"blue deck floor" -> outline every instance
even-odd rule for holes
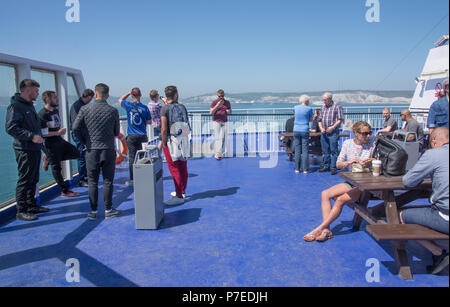
[[[321,222],[320,191],[341,181],[340,177],[317,173],[295,175],[292,163],[288,162],[285,155],[280,155],[278,167],[270,169],[260,169],[260,158],[234,158],[218,162],[213,159],[198,159],[189,162],[189,174],[188,194],[191,200],[182,206],[167,208],[160,231],[136,231],[135,226],[132,189],[126,188],[127,170],[117,171],[115,186],[114,204],[125,213],[122,217],[105,221],[102,215],[96,223],[85,219],[89,209],[87,191],[84,187],[75,189],[82,194],[77,200],[57,198],[45,203],[52,211],[41,216],[38,221],[27,223],[14,220],[0,226],[0,286],[220,286],[276,286],[449,286],[449,277],[428,275],[425,268],[431,261],[431,255],[413,243],[408,245],[415,281],[403,281],[397,275],[390,244],[379,244],[364,231],[354,232],[350,231],[353,212],[345,207],[343,214],[333,226],[335,238],[325,243],[306,243],[301,238]],[[69,284],[66,280],[66,261],[70,258],[78,258],[81,268],[81,283]],[[369,284],[366,280],[366,260],[374,258],[380,261],[380,282]],[[173,189],[173,183],[165,165],[165,179],[164,184],[166,200]]]

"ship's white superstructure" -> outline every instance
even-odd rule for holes
[[[419,116],[421,120],[426,120],[427,115],[431,106],[437,99],[437,93],[442,90],[442,84],[444,80],[449,78],[449,35],[444,35],[435,45],[435,47],[431,49],[420,77],[416,79],[417,85],[410,107],[410,111],[423,113],[423,117]]]

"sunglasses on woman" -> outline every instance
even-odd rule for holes
[[[360,134],[364,136],[368,136],[372,135],[372,132],[357,132]]]

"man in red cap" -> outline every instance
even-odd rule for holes
[[[131,92],[124,95],[118,101],[127,112],[128,126],[127,145],[129,152],[129,163],[130,181],[127,181],[127,186],[133,186],[133,165],[137,151],[142,150],[142,143],[148,142],[147,131],[147,125],[152,124],[150,111],[145,105],[140,102],[142,96],[139,88],[133,88]],[[126,100],[130,95],[132,99],[132,103]]]

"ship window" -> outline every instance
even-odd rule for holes
[[[75,82],[74,77],[70,75],[68,75],[67,78],[68,96],[69,106],[73,105],[72,104],[78,100],[81,95],[82,94],[78,92],[77,89]]]
[[[4,128],[0,130],[0,149],[0,168],[2,171],[2,175],[0,181],[0,209],[2,203],[15,198],[15,191],[17,179],[17,168],[13,148],[12,146],[13,138],[7,134]],[[10,103],[10,98],[16,93],[16,74],[14,66],[0,63],[0,117],[3,122],[6,117],[7,108]]]
[[[40,95],[36,101],[35,104],[36,111],[38,112],[44,107],[44,103],[42,100],[42,94],[46,91],[55,91],[56,93],[56,82],[55,73],[51,72],[44,71],[42,70],[32,69],[31,72],[31,79],[35,80],[36,81],[40,84],[40,89],[39,91]]]

